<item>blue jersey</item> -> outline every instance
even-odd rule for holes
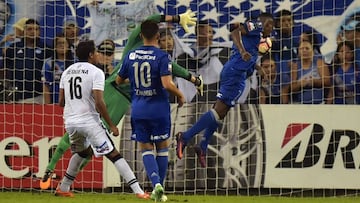
[[[66,64],[65,61],[61,60],[56,60],[52,58],[49,58],[45,60],[43,68],[43,72],[42,74],[45,80],[44,83],[48,86],[51,96],[51,103],[58,103],[59,95],[59,84],[61,76],[66,67],[65,68]]]
[[[38,42],[35,47],[26,47],[23,39],[22,41],[13,44],[6,49],[5,66],[7,68],[6,72],[8,80],[14,80],[13,86],[16,86],[20,92],[25,92],[16,96],[16,100],[30,98],[37,96],[41,94],[43,90],[43,85],[41,81],[42,70],[44,59],[49,58],[49,53],[43,43]]]
[[[169,117],[170,113],[169,95],[167,91],[162,87],[161,76],[172,75],[171,71],[172,67],[169,55],[160,49],[153,46],[142,46],[137,49],[130,51],[124,59],[123,63],[118,75],[123,78],[129,78],[131,87],[132,109],[131,116],[134,118],[140,118],[144,119],[149,118],[154,118]]]
[[[341,67],[337,68],[337,69],[333,76],[333,80],[335,91],[334,90],[335,95],[334,104],[360,104],[360,73],[357,71],[355,66],[353,64],[345,73],[344,71]]]
[[[262,23],[259,21],[248,21],[243,24],[242,24],[247,32],[247,34],[242,35],[242,42],[245,49],[248,52],[252,55],[251,62],[256,62],[256,60],[258,56],[258,45],[260,41],[262,34],[263,26],[262,28]],[[230,59],[227,63],[232,63],[233,68],[237,70],[241,70],[248,71],[249,67],[245,66],[240,66],[236,64],[241,64],[240,61],[243,61],[240,53],[236,45],[234,44],[233,43],[232,49],[232,53]]]

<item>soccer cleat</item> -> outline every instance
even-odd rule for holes
[[[142,193],[137,193],[136,196],[137,198],[142,199],[150,199],[150,194],[149,194],[146,192]]]
[[[182,132],[179,132],[175,135],[176,137],[177,144],[176,149],[176,153],[178,158],[181,159],[182,159],[183,155],[183,152],[185,148],[185,144],[182,137],[183,137],[183,133]]]
[[[168,198],[167,197],[165,194],[163,194],[160,199],[160,200],[157,201],[161,202],[166,202]],[[155,194],[152,193],[150,197],[150,199],[155,201]]]
[[[202,150],[200,146],[196,145],[194,148],[195,151],[198,157],[199,162],[201,166],[201,167],[205,168],[206,166],[206,152]]]
[[[60,190],[60,182],[57,187],[55,192],[55,196],[68,197],[74,197],[73,193],[69,191],[65,192]]]
[[[196,77],[196,88],[198,92],[199,95],[202,96],[203,96],[204,92],[203,91],[204,86],[204,82],[201,75],[200,75]]]
[[[156,183],[154,190],[152,191],[151,198],[153,200],[155,200],[155,202],[159,202],[157,201],[161,202],[161,199],[164,194],[164,190],[162,186],[160,186],[162,185],[158,183],[157,185]]]
[[[164,193],[160,199],[160,202],[166,202],[168,198],[167,197]]]
[[[45,190],[49,188],[51,183],[51,177],[53,173],[54,172],[48,169],[46,169],[45,173],[42,179],[41,181],[40,179],[40,188],[44,190]]]

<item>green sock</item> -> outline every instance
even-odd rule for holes
[[[176,63],[174,61],[172,64],[172,72],[174,76],[183,78],[189,81],[190,81],[191,77],[192,76],[190,72]]]
[[[53,171],[57,163],[66,151],[70,146],[69,136],[68,133],[65,133],[63,137],[61,139],[48,165],[47,164],[47,169]]]

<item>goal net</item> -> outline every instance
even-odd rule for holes
[[[39,39],[55,52],[54,37],[65,31],[71,25],[78,40],[92,39],[98,46],[105,39],[112,39],[116,44],[114,65],[119,62],[129,35],[135,26],[150,15],[157,13],[176,15],[183,13],[189,8],[195,12],[198,19],[197,26],[190,27],[190,33],[185,33],[181,26],[173,23],[159,25],[171,30],[175,46],[170,53],[173,60],[196,75],[201,75],[204,80],[204,96],[199,95],[192,84],[182,79],[174,79],[188,101],[182,108],[178,108],[175,99],[171,97],[171,131],[168,172],[165,182],[165,192],[187,194],[304,195],[317,196],[340,195],[358,193],[360,179],[357,173],[360,164],[359,129],[357,119],[360,110],[356,105],[360,100],[360,79],[357,68],[360,63],[360,1],[316,0],[259,0],[255,1],[243,0],[216,1],[202,0],[132,0],[126,1],[106,0],[102,1],[80,0],[53,1],[49,0],[26,1],[20,0],[1,0],[0,5],[0,28],[3,50],[1,59],[0,104],[0,185],[2,190],[38,190],[40,180],[64,132],[61,108],[51,102],[44,105],[42,84],[49,84],[40,63],[45,61],[45,54],[41,55],[42,48],[12,47],[12,43],[18,43],[29,34],[12,35],[21,18],[35,19],[40,25]],[[188,130],[203,114],[211,109],[217,98],[221,70],[230,57],[232,43],[230,39],[229,24],[254,19],[262,12],[272,13],[275,21],[275,29],[271,36],[273,45],[270,57],[259,57],[258,64],[260,68],[248,77],[241,97],[222,122],[209,143],[206,168],[201,168],[193,147],[202,140],[202,132],[189,142],[181,161],[176,156],[176,146],[175,133]],[[104,158],[94,158],[76,178],[72,188],[77,191],[130,192],[129,188],[109,161]],[[132,133],[129,111],[118,125],[122,136],[113,138],[115,145],[134,171],[142,187],[151,190],[151,184],[145,173],[139,148],[130,138]],[[50,189],[52,192],[65,173],[71,154],[69,149],[56,165]],[[346,61],[352,61],[349,72],[341,71],[344,65]],[[340,50],[341,46],[349,42],[351,46]],[[23,92],[29,93],[33,96],[24,99]],[[31,90],[25,90],[26,84],[32,84]]]

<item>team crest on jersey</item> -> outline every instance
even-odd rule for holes
[[[136,56],[136,53],[135,52],[131,52],[129,55],[129,59],[131,60],[135,60]]]

